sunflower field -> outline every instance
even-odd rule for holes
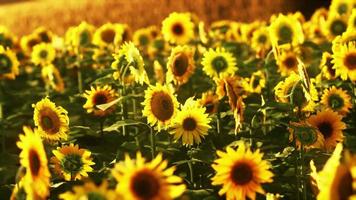
[[[222,19],[205,25],[194,13],[173,12],[162,21],[161,25],[132,30],[128,24],[107,23],[97,27],[85,22],[69,28],[62,37],[41,26],[30,34],[18,37],[5,27],[0,26],[0,199],[27,200],[61,199],[66,200],[234,200],[257,199],[278,200],[282,199],[355,200],[356,194],[356,67],[356,0],[333,0],[329,8],[319,8],[308,21],[300,12],[274,15],[269,20],[246,23]]]

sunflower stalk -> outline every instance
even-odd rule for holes
[[[78,86],[78,90],[79,94],[82,94],[83,92],[82,77],[82,73],[79,67],[77,70],[77,76]]]
[[[151,151],[152,159],[154,159],[156,154],[156,147],[155,134],[153,130],[152,129],[151,127],[150,130],[150,135]]]
[[[3,104],[4,103],[0,102],[0,129],[3,130],[2,126],[3,122]],[[6,147],[5,147],[6,145],[5,140],[6,142],[5,131],[3,133],[1,130],[2,134],[2,141],[1,139],[2,145],[2,151],[4,152],[6,151]]]
[[[188,162],[187,163],[189,169],[190,175],[190,181],[193,186],[193,188],[195,188],[194,177],[193,165],[192,162],[194,161],[191,160]]]

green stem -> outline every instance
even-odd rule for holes
[[[105,118],[104,119],[100,119],[99,121],[100,125],[99,123],[100,127],[100,135],[102,136],[104,134],[103,130],[104,126]]]
[[[126,120],[128,118],[127,114],[127,110],[125,98],[122,99],[122,120]],[[121,91],[121,96],[124,97],[126,94],[126,89],[124,85],[122,85],[123,87]],[[126,127],[124,124],[122,127],[123,135],[126,136]]]
[[[151,127],[150,131],[150,135],[151,151],[152,159],[154,159],[156,154],[156,147],[155,134],[153,130],[152,129]]]
[[[82,77],[82,74],[80,68],[78,68],[77,71],[78,87],[78,91],[81,95],[83,92]]]
[[[192,164],[192,160],[188,161],[190,162],[187,162],[189,168],[190,176],[190,181],[193,186],[193,188],[195,188],[194,179],[194,173]]]
[[[303,200],[307,200],[307,188],[306,181],[304,177],[304,147],[302,143],[300,153],[300,160],[301,160],[300,164],[301,168],[302,188],[303,196]]]
[[[217,133],[220,134],[221,132],[221,126],[220,119],[221,121],[220,117],[220,113],[218,110],[217,115],[217,119],[216,123],[217,129]]]
[[[2,146],[2,151],[5,152],[6,152],[6,138],[5,131],[2,130],[4,130],[2,125],[3,123],[3,104],[4,103],[0,102],[0,127],[2,134],[2,140],[1,138]]]

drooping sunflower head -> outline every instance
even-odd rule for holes
[[[65,88],[63,79],[59,71],[54,65],[50,64],[51,65],[47,65],[41,68],[41,75],[46,85],[50,86],[53,89],[58,92],[63,92]]]
[[[336,72],[334,68],[334,63],[332,61],[333,59],[331,54],[327,52],[324,52],[322,56],[322,59],[319,66],[322,71],[321,74],[329,80],[332,80],[336,78]]]
[[[168,58],[167,67],[168,71],[167,72],[167,82],[169,83],[172,81],[176,84],[180,85],[186,83],[194,72],[195,68],[194,57],[193,59],[194,54],[193,50],[190,47],[186,46],[177,46],[172,49],[170,57]]]
[[[317,200],[339,200],[354,199],[356,196],[355,194],[356,188],[355,186],[356,182],[355,180],[356,176],[354,172],[356,165],[356,156],[350,156],[349,152],[345,152],[345,158],[343,162],[340,162],[341,154],[343,148],[341,143],[338,143],[333,153],[326,163],[321,171],[317,172],[315,166],[313,168],[312,175],[315,180],[319,192],[317,195]],[[313,167],[313,163],[311,160],[311,164]]]
[[[167,18],[163,20],[162,25],[162,33],[165,40],[171,43],[178,44],[185,44],[189,42],[194,36],[194,25],[191,19],[191,17],[189,13],[182,13],[172,12]]]
[[[17,142],[17,146],[22,150],[19,156],[21,165],[26,168],[26,173],[23,179],[23,186],[25,190],[27,195],[27,199],[37,199],[34,197],[39,197],[44,200],[49,194],[50,178],[50,173],[48,169],[47,163],[48,163],[46,155],[42,141],[40,136],[36,129],[35,131],[28,127],[23,127],[24,134],[19,134],[20,141]]]
[[[260,94],[262,90],[265,86],[265,84],[266,82],[264,73],[261,71],[257,71],[253,73],[250,78],[246,78],[242,81],[242,85],[245,91],[246,91],[250,93],[256,93]]]
[[[213,78],[220,78],[225,77],[230,75],[234,75],[237,70],[236,62],[236,58],[229,52],[222,48],[217,48],[216,50],[212,49],[210,49],[203,54],[202,63],[204,72],[209,76]]]
[[[57,149],[52,151],[53,155],[50,162],[54,165],[54,169],[57,174],[62,177],[67,181],[76,180],[80,180],[84,177],[88,177],[88,172],[92,172],[93,168],[90,166],[96,164],[92,161],[91,152],[85,149],[82,149],[72,143],[69,145],[65,145],[61,147],[57,147]]]
[[[15,79],[15,78],[19,73],[19,62],[17,58],[15,53],[9,49],[6,49],[2,46],[0,46],[0,79]]]
[[[185,190],[185,186],[181,178],[174,175],[175,168],[173,167],[167,168],[168,162],[162,159],[162,154],[157,155],[151,162],[146,162],[140,153],[137,153],[136,159],[132,159],[127,155],[125,156],[125,160],[115,165],[114,170],[113,168],[112,173],[116,180],[119,182],[116,188],[117,192],[124,195],[126,200],[136,200],[143,199],[152,200],[156,199],[163,200],[169,200],[174,199],[180,196]]]
[[[105,110],[100,110],[102,109],[97,108],[97,105],[106,104],[111,102],[116,99],[117,94],[113,88],[112,90],[112,87],[108,85],[104,85],[103,87],[99,86],[93,87],[92,85],[90,90],[86,90],[84,94],[85,99],[86,97],[86,102],[83,106],[83,108],[87,110],[88,113],[92,113],[96,116],[101,117],[106,116],[111,113],[115,110],[115,107],[111,106],[111,107]]]
[[[289,43],[294,45],[301,44],[304,40],[304,35],[300,21],[294,16],[292,15],[288,15],[288,16],[280,14],[271,24],[269,27],[269,31],[271,42],[273,46],[277,46],[282,44]]]
[[[69,130],[69,122],[68,113],[62,106],[57,106],[47,98],[45,98],[33,105],[34,109],[34,115],[33,117],[35,125],[38,129],[38,131],[42,137],[50,141],[58,141],[62,139],[67,140],[67,134]]]
[[[157,84],[154,86],[150,86],[145,92],[145,99],[142,104],[144,107],[143,114],[147,119],[148,123],[152,125],[157,125],[158,130],[161,130],[161,128],[167,128],[169,127],[177,112],[178,105],[178,101],[174,95],[173,88],[168,85]]]
[[[308,150],[309,149],[317,148],[321,149],[324,148],[324,138],[322,134],[316,129],[309,124],[304,121],[300,122],[290,122],[290,126],[289,131],[291,133],[290,138],[291,140],[295,139],[297,147],[300,149],[302,147]]]
[[[341,115],[346,115],[352,107],[350,94],[349,96],[346,91],[341,89],[334,86],[330,87],[332,88],[326,89],[325,89],[322,97],[321,98],[321,103],[326,109],[328,108],[334,111],[339,113]]]
[[[208,130],[211,126],[209,124],[211,120],[205,112],[205,108],[200,105],[197,101],[193,100],[193,98],[189,98],[181,108],[174,119],[173,125],[173,129],[170,133],[174,135],[174,139],[177,140],[182,139],[182,143],[186,146],[190,146],[194,144],[200,144],[202,139],[208,134]]]
[[[124,32],[123,27],[118,24],[106,23],[97,29],[94,34],[93,43],[101,47],[106,47],[114,45],[118,45],[122,42],[122,38],[123,32]]]
[[[60,194],[59,198],[65,200],[76,200],[80,199],[95,200],[119,200],[123,199],[120,195],[116,194],[116,192],[108,188],[108,182],[104,180],[101,184],[101,185],[98,186],[94,183],[90,181],[86,181],[83,186],[73,186],[72,191],[68,191],[64,193]]]
[[[315,101],[319,100],[318,99],[318,94],[316,89],[313,82],[312,84],[311,82],[310,88],[308,89],[307,90],[301,82],[301,79],[297,74],[293,73],[283,81],[281,81],[276,85],[274,89],[275,91],[275,96],[277,101],[286,103],[290,103],[297,107],[297,108],[301,108],[304,111],[313,111],[316,105]]]
[[[213,114],[217,112],[218,111],[219,99],[217,95],[212,91],[208,91],[208,92],[202,94],[202,97],[199,102],[201,106],[205,107],[205,113],[209,114]]]
[[[132,42],[128,42],[130,43],[124,43],[124,44],[120,46],[120,48],[116,54],[114,54],[115,61],[112,63],[111,67],[116,70],[113,75],[115,79],[122,80],[129,73],[134,77],[135,81],[136,82],[142,85],[144,83],[149,83],[149,81],[144,65],[143,59],[139,51]]]
[[[216,173],[212,180],[212,185],[222,185],[222,189],[219,191],[219,195],[223,195],[226,194],[226,199],[240,199],[244,200],[247,197],[254,200],[256,196],[256,192],[263,194],[265,193],[260,184],[273,182],[272,181],[273,174],[270,170],[270,164],[266,161],[262,159],[263,155],[259,150],[253,152],[241,142],[237,150],[232,149],[231,147],[227,147],[227,152],[217,151],[218,158],[214,162],[212,166]]]
[[[35,45],[31,54],[31,60],[34,64],[44,66],[52,63],[52,62],[55,58],[56,53],[54,47],[50,44],[45,43],[41,43],[36,45]]]
[[[348,78],[352,81],[356,81],[356,42],[347,42],[349,43],[340,46],[339,51],[334,51],[333,53],[333,57],[335,65],[334,67],[336,71],[336,74],[340,75],[343,80],[345,80]]]
[[[307,120],[307,122],[315,128],[324,136],[325,142],[325,148],[328,150],[333,150],[335,147],[337,143],[342,142],[344,137],[343,132],[343,131],[346,127],[345,123],[343,122],[342,121],[342,116],[335,112],[329,109],[319,112],[315,115],[310,116]]]
[[[298,70],[298,57],[297,53],[291,50],[284,50],[286,51],[281,51],[281,56],[278,57],[277,61],[279,69],[280,72],[282,76],[286,76],[292,74],[290,73],[297,72]]]
[[[326,23],[323,27],[324,27],[324,34],[331,40],[345,32],[347,28],[347,20],[346,16],[342,16],[336,13],[331,13],[328,17]]]
[[[228,88],[229,86],[230,92],[232,92],[237,96],[244,95],[244,90],[242,82],[242,79],[238,76],[229,76],[227,77],[214,79],[214,80],[216,84],[216,93],[220,99],[225,98],[223,97],[228,96]]]

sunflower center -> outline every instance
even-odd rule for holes
[[[101,33],[101,37],[104,42],[110,44],[108,43],[113,43],[115,38],[116,33],[115,32],[115,31],[111,29],[108,29],[106,30]]]
[[[39,53],[39,57],[43,59],[46,59],[48,55],[48,52],[45,50],[41,50]]]
[[[347,26],[342,20],[336,20],[332,22],[331,27],[331,31],[333,35],[340,35],[346,30]]]
[[[64,171],[71,174],[75,174],[79,173],[83,166],[83,164],[81,156],[77,154],[67,154],[69,155],[65,155],[65,156],[61,162],[61,165]]]
[[[233,167],[231,171],[231,178],[233,182],[237,185],[244,185],[249,183],[253,178],[253,172],[249,164],[245,163],[236,163]]]
[[[0,74],[6,73],[10,72],[12,65],[11,59],[5,54],[0,54]]]
[[[332,136],[333,130],[333,128],[331,124],[329,123],[331,122],[323,122],[321,123],[317,126],[318,130],[322,133],[325,138],[326,139]]]
[[[291,28],[292,27],[286,26],[288,25],[284,25],[280,27],[279,30],[278,34],[280,42],[283,43],[288,43],[292,41],[293,32]]]
[[[345,58],[344,63],[346,67],[350,70],[356,70],[356,52],[351,52],[353,53],[349,53]]]
[[[80,42],[79,40],[80,45],[85,45],[89,43],[90,41],[90,34],[88,30],[84,30],[86,31],[82,31],[79,36]]]
[[[266,35],[260,35],[258,38],[258,42],[262,44],[265,44],[267,42],[267,38]]]
[[[50,38],[48,34],[46,33],[48,32],[41,32],[39,35],[41,39],[41,41],[46,42],[44,43],[49,43],[50,42]]]
[[[152,96],[150,104],[151,105],[151,109],[153,114],[157,119],[161,121],[165,121],[170,119],[174,113],[174,107],[173,102],[170,96],[166,93],[162,91],[158,92],[155,92]]]
[[[343,14],[347,12],[348,8],[347,4],[343,3],[341,3],[340,5],[339,3],[337,10],[339,14]]]
[[[191,117],[189,117],[183,120],[183,129],[187,131],[192,131],[196,129],[197,125],[197,123],[195,119]]]
[[[39,155],[38,155],[37,151],[36,151],[32,149],[30,149],[29,154],[29,165],[31,173],[31,175],[36,176],[38,175],[40,168],[41,164]]]
[[[30,49],[34,48],[32,47],[36,45],[38,44],[40,43],[38,42],[41,42],[36,39],[32,39],[28,41],[27,45]]]
[[[158,179],[151,172],[147,171],[142,171],[140,172],[139,172],[135,175],[132,178],[130,187],[134,194],[141,199],[147,200],[152,199],[158,196],[160,189],[160,183]]]
[[[254,89],[258,87],[260,83],[261,78],[257,76],[254,76],[252,83],[252,86]]]
[[[187,70],[189,63],[188,57],[183,53],[179,53],[174,57],[173,66],[173,74],[176,76],[183,76]]]
[[[223,56],[219,56],[215,57],[212,61],[212,65],[214,69],[215,69],[217,73],[219,73],[225,70],[228,66],[228,64],[226,60]]]
[[[338,195],[340,200],[348,200],[350,196],[354,194],[352,185],[353,183],[353,179],[352,175],[348,169],[347,172],[341,176],[340,182],[337,189]]]
[[[59,131],[60,121],[60,120],[58,116],[54,111],[49,108],[45,108],[42,110],[40,110],[40,125],[43,130],[51,134],[55,134],[56,133]]]
[[[212,113],[214,110],[214,103],[209,101],[210,102],[206,102],[204,106],[206,109],[206,113]]]
[[[328,103],[329,105],[332,109],[337,110],[343,107],[344,105],[344,100],[338,95],[335,94],[331,95],[328,99]]]
[[[311,128],[307,127],[299,127],[295,129],[296,136],[301,143],[305,145],[311,145],[315,143],[317,139],[317,134],[315,130]]]
[[[122,37],[123,42],[124,41],[128,41],[129,39],[129,33],[127,29],[125,29],[123,34]]]
[[[106,95],[103,93],[97,93],[94,97],[93,101],[95,105],[98,105],[107,103],[108,99]]]
[[[289,69],[293,69],[297,67],[297,60],[295,56],[288,56],[283,62],[284,66],[285,66]]]
[[[175,35],[182,35],[184,33],[184,29],[182,25],[183,24],[177,23],[172,26],[172,30]]]
[[[145,35],[140,35],[139,40],[140,45],[145,46],[149,43],[149,40],[147,36]]]
[[[90,192],[85,196],[87,196],[87,200],[106,200],[106,197],[103,195],[99,193],[95,192]]]

